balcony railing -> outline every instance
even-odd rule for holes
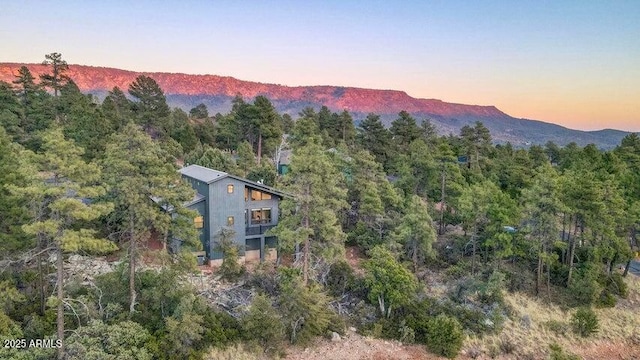
[[[246,236],[253,235],[259,235],[263,234],[269,230],[270,229],[275,227],[277,225],[271,224],[267,225],[254,225],[246,226],[245,232]]]

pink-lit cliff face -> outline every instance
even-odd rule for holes
[[[174,73],[142,73],[109,68],[71,65],[66,73],[83,92],[105,92],[117,87],[125,91],[138,75],[142,74],[153,77],[166,94],[195,95],[220,95],[233,97],[239,94],[246,98],[252,98],[259,95],[267,95],[271,100],[302,101],[325,105],[332,109],[363,113],[396,114],[403,110],[412,113],[424,113],[437,114],[444,117],[467,116],[492,117],[505,117],[506,115],[493,106],[482,106],[447,103],[434,99],[416,99],[401,91],[368,89],[348,87],[326,86],[293,87],[244,81],[233,78],[214,75],[193,75]],[[0,63],[0,81],[12,82],[22,64]],[[36,64],[26,65],[33,74],[42,74],[48,71],[47,66]]]

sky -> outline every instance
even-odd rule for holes
[[[332,85],[401,90],[416,98],[434,98],[449,102],[494,106],[514,117],[542,120],[581,130],[612,128],[640,132],[640,0],[512,1],[436,1],[329,1],[187,1],[27,1],[0,0],[0,62],[42,62],[46,53],[60,52],[69,63],[135,70],[231,76],[243,80],[290,85]]]

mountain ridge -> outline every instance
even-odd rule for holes
[[[318,107],[325,105],[333,111],[348,110],[357,122],[370,113],[379,114],[386,126],[404,109],[419,120],[429,118],[441,134],[457,133],[460,127],[481,120],[491,131],[496,142],[511,142],[515,145],[543,144],[550,140],[562,145],[573,141],[582,146],[592,142],[603,148],[613,148],[628,133],[620,130],[606,129],[595,131],[579,131],[539,120],[519,119],[506,114],[493,105],[472,105],[445,102],[438,99],[415,98],[400,90],[378,89],[326,85],[292,86],[246,81],[229,76],[159,72],[143,72],[104,67],[70,64],[67,74],[77,84],[81,91],[102,97],[116,85],[126,92],[129,85],[139,75],[151,76],[164,91],[169,105],[187,110],[200,103],[206,104],[211,113],[230,111],[232,99],[238,94],[248,99],[260,95],[268,96],[278,111],[295,115],[306,106]],[[0,81],[12,82],[20,66],[26,66],[35,75],[49,72],[49,67],[40,64],[0,63]]]

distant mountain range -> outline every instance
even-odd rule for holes
[[[434,99],[416,99],[402,91],[333,86],[299,86],[295,87],[238,80],[234,78],[214,75],[194,75],[175,73],[136,72],[110,68],[75,65],[70,65],[68,74],[83,92],[91,93],[102,99],[115,85],[125,91],[138,75],[146,75],[155,79],[164,91],[170,106],[182,108],[187,111],[203,102],[211,114],[228,112],[231,108],[231,101],[238,93],[248,100],[262,94],[270,99],[279,112],[295,116],[304,108],[310,106],[317,109],[324,104],[333,111],[348,110],[356,121],[361,121],[369,112],[378,114],[386,125],[390,124],[401,110],[411,113],[419,122],[429,118],[441,134],[458,133],[462,126],[481,120],[489,130],[495,141],[501,143],[510,142],[518,147],[533,144],[544,144],[549,140],[561,145],[573,142],[583,146],[591,142],[604,149],[615,147],[628,132],[616,130],[585,131],[575,130],[537,120],[521,119],[512,117],[493,106],[484,106],[449,103]],[[20,66],[26,65],[34,75],[50,72],[48,67],[38,64],[0,63],[0,81],[12,82]]]

